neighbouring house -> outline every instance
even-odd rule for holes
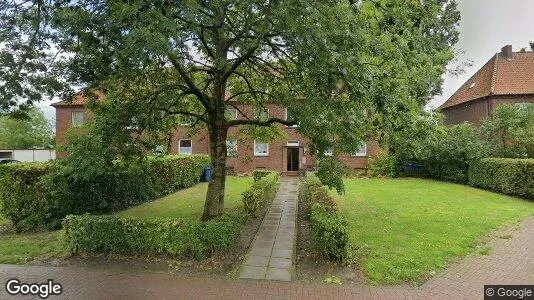
[[[296,126],[288,127],[283,125],[279,125],[287,135],[287,140],[277,140],[266,143],[251,140],[243,141],[238,141],[236,135],[238,128],[230,128],[227,141],[228,151],[228,158],[227,162],[229,173],[250,173],[256,169],[267,169],[282,172],[295,172],[302,169],[313,169],[316,165],[316,161],[309,149],[307,140],[296,131]],[[78,95],[71,101],[63,101],[52,104],[56,111],[56,137],[58,145],[65,143],[65,132],[69,127],[81,125],[89,120],[83,96]],[[174,130],[172,137],[172,147],[171,152],[175,154],[209,154],[209,141],[206,129],[190,137],[188,126],[180,126]],[[350,167],[353,172],[365,172],[367,168],[368,158],[376,155],[379,150],[378,142],[362,142],[352,154],[340,154],[340,160]],[[257,113],[251,105],[236,105],[239,109],[232,108],[227,110],[230,118],[243,118],[253,116]],[[285,108],[268,104],[266,113],[273,117],[282,118],[287,118],[287,112]],[[330,151],[327,155],[333,155]]]
[[[501,48],[501,52],[496,54],[479,70],[452,95],[445,103],[438,108],[445,115],[445,124],[450,125],[459,124],[465,122],[469,122],[475,125],[480,125],[483,119],[491,116],[496,107],[506,103],[511,104],[534,103],[534,52],[513,52],[511,44]]]

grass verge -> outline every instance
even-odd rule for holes
[[[452,259],[463,256],[474,251],[475,247],[480,239],[499,227],[515,223],[534,213],[534,203],[508,196],[461,185],[430,180],[411,179],[346,179],[346,194],[342,197],[337,197],[341,212],[347,217],[350,242],[357,247],[361,260],[361,266],[372,284],[396,284],[404,282],[416,284],[445,268]]]

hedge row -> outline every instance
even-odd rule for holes
[[[276,189],[279,177],[279,174],[275,172],[269,172],[253,183],[253,184],[248,190],[243,193],[243,197],[244,209],[247,215],[252,216],[256,216],[260,210],[266,203]],[[254,173],[254,177],[256,178],[256,173]]]
[[[527,198],[534,199],[534,159],[490,158],[485,158],[476,163],[471,165],[469,171],[469,184],[473,186],[491,190],[507,194],[519,196]]]
[[[306,182],[306,200],[309,201],[310,207],[309,216],[311,237],[319,251],[329,258],[344,261],[349,258],[349,239],[346,221],[338,211],[335,203],[326,187],[322,185],[320,181],[317,177],[310,175]]]
[[[253,171],[253,179],[255,183],[264,177],[268,175],[277,172],[273,171],[267,170],[258,169]]]
[[[9,164],[0,166],[0,198],[3,202],[0,212],[13,222],[16,228],[20,230],[27,230],[39,227],[56,228],[61,225],[61,219],[70,214],[79,214],[88,213],[99,214],[112,212],[155,199],[183,188],[191,186],[199,182],[205,165],[209,165],[209,157],[200,155],[189,156],[167,156],[126,163],[118,162],[108,168],[94,172],[88,172],[83,176],[63,166],[58,162],[43,164]]]
[[[149,220],[120,218],[112,216],[98,216],[87,214],[83,215],[68,215],[63,222],[65,234],[65,241],[72,253],[111,254],[158,254],[188,257],[199,259],[212,255],[214,252],[227,250],[235,244],[243,224],[243,217],[239,215],[226,215],[219,218],[204,222],[197,220],[167,220],[159,219]]]

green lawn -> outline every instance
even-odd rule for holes
[[[479,240],[493,230],[505,225],[517,222],[534,213],[534,203],[523,200],[462,185],[419,179],[346,179],[346,195],[338,198],[341,212],[348,218],[351,243],[361,248],[362,268],[373,284],[393,284],[405,282],[416,284],[440,270],[446,268],[451,259],[471,253]]]
[[[195,218],[199,219],[202,214],[208,183],[202,183],[189,188],[181,190],[175,193],[149,203],[142,204],[116,214],[122,217],[145,218]],[[242,197],[242,193],[248,189],[253,184],[253,177],[245,177],[229,176],[227,179],[225,193],[225,211],[234,211],[243,208]]]
[[[61,240],[61,231],[57,231],[53,232],[32,233],[12,234],[4,234],[0,233],[0,264],[21,264],[33,261],[43,261],[66,256],[68,252],[65,248]]]

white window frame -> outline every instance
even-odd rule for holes
[[[293,128],[299,127],[299,123],[292,125],[286,125],[286,127]],[[285,121],[289,120],[288,119],[288,110],[289,109],[285,108]]]
[[[231,140],[226,140],[227,156],[230,157],[236,157],[238,152],[237,144],[237,140],[233,139],[229,139]],[[229,153],[229,142],[231,143],[233,142],[235,146],[235,149],[233,154],[231,153]]]
[[[235,108],[227,108],[227,113],[231,118],[231,120],[236,120],[238,116],[238,110]]]
[[[254,146],[253,153],[254,151],[254,156],[269,156],[269,143],[260,142],[258,141],[254,140]],[[258,144],[263,144],[267,145],[266,149],[266,153],[257,152],[256,149],[256,145]]]
[[[351,153],[351,156],[354,157],[366,157],[367,155],[367,144],[366,142],[362,142],[363,146],[363,151]]]
[[[187,155],[189,155],[193,154],[193,146],[192,139],[179,139],[178,144],[178,154]],[[191,149],[190,153],[182,153],[182,149],[181,144],[182,141],[190,141],[190,147],[182,147],[185,148],[189,148]]]
[[[79,126],[83,126],[83,125],[85,122],[85,112],[83,111],[72,111],[71,114],[71,122],[72,126],[78,127]],[[77,124],[75,121],[75,116],[76,114],[80,114],[82,115],[82,119],[80,124]]]
[[[333,149],[331,148],[326,150],[325,149],[324,154],[326,156],[333,156]]]

